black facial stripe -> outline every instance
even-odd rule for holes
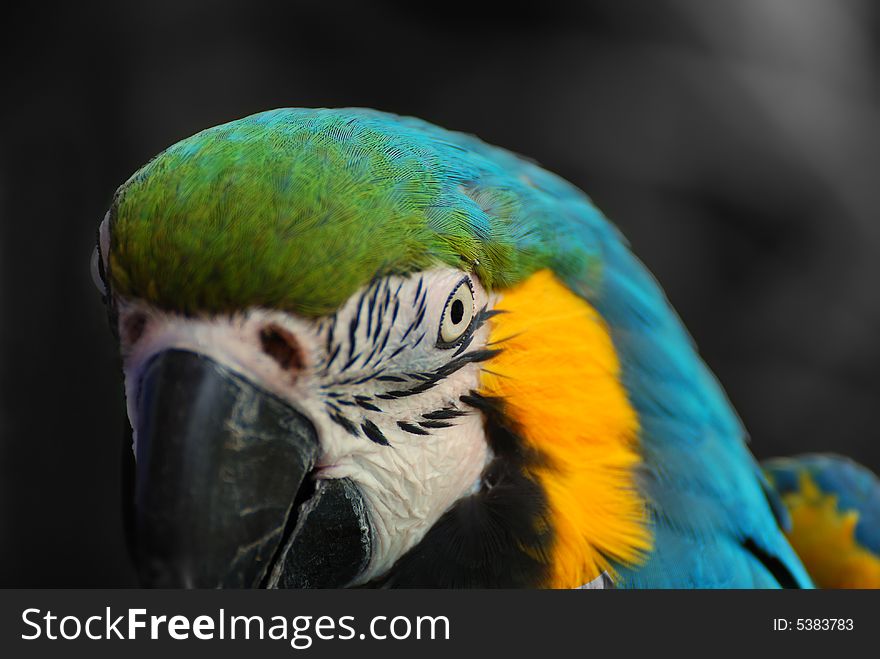
[[[497,315],[507,313],[507,311],[503,310],[487,310],[485,305],[481,310],[478,315],[479,318],[478,327],[481,327],[485,321]]]
[[[379,354],[382,354],[388,342],[390,336],[391,328],[390,326],[386,331],[385,335],[380,345],[379,350]],[[380,359],[381,362],[381,356]]]
[[[383,325],[383,316],[380,314],[377,316],[375,329],[373,334],[373,338],[374,342],[375,342],[381,332]]]
[[[385,325],[383,318],[391,299],[390,282],[386,279],[376,281],[359,296],[356,311],[348,325],[348,357],[344,364],[336,373],[340,374],[354,368],[361,359],[359,370],[363,370],[373,362],[373,372],[364,378],[360,373],[354,378],[339,380],[321,385],[322,389],[354,383],[362,383],[379,374],[383,369],[377,368],[385,358],[382,353],[390,338],[391,326],[384,333],[380,332]],[[342,342],[334,345],[337,314],[333,314],[331,323],[327,329],[325,346],[330,355],[320,371],[326,373],[342,351]],[[358,343],[357,336],[361,321],[366,309],[367,341],[373,344],[360,351],[356,350]],[[395,309],[400,305],[397,296],[402,285],[400,281],[395,293]]]
[[[378,427],[370,420],[364,420],[361,426],[367,438],[376,443],[385,446],[391,446],[388,440]]]
[[[374,313],[376,306],[376,301],[380,287],[378,282],[374,282],[372,286],[373,292],[369,300],[367,318],[367,326],[366,335],[368,339],[371,336],[373,323]]]
[[[372,336],[374,342],[376,341],[381,332],[384,315],[387,309],[387,301],[389,298],[390,293],[387,289],[387,279],[381,288],[385,288],[385,297],[382,304],[376,305],[375,326]]]
[[[472,390],[469,394],[463,395],[459,397],[460,401],[465,404],[481,411],[487,411],[491,405],[491,400],[481,395],[477,392]]]
[[[406,330],[401,338],[401,342],[405,341],[409,335],[421,321],[421,316],[417,316],[417,318],[412,321]]]
[[[380,408],[373,404],[363,400],[355,400],[356,404],[365,409],[371,411],[378,412],[382,412],[381,408]]]
[[[369,354],[363,361],[363,367],[367,366],[372,359],[376,355],[379,350],[378,345],[374,345],[373,349]]]
[[[350,434],[356,437],[358,436],[358,430],[354,423],[340,413],[332,413],[328,416],[335,422],[346,430]]]
[[[426,392],[468,364],[489,360],[500,351],[491,349],[473,349],[473,333],[498,311],[487,311],[485,306],[473,316],[464,335],[455,346],[450,359],[436,369],[422,372],[384,373],[385,365],[407,349],[413,350],[429,334],[426,327],[428,284],[420,275],[412,300],[414,316],[401,335],[392,339],[401,304],[402,281],[393,289],[388,279],[376,280],[360,294],[354,314],[348,323],[347,332],[341,336],[335,329],[339,318],[335,313],[318,326],[318,332],[323,333],[326,359],[320,372],[327,373],[332,365],[344,362],[335,372],[338,378],[320,384],[331,420],[354,436],[363,436],[380,445],[390,445],[386,436],[370,418],[351,419],[343,412],[358,408],[368,413],[385,413],[381,401],[400,399]],[[438,410],[427,411],[414,421],[395,420],[399,428],[411,434],[421,436],[431,435],[430,430],[452,427],[456,418],[467,415],[469,411],[446,407]],[[352,395],[339,387],[362,385],[372,380],[397,384],[411,383],[371,396]],[[466,283],[473,294],[473,288],[469,278],[465,276],[456,288]],[[362,320],[367,323],[362,331],[360,324]],[[358,341],[358,333],[365,344]],[[347,372],[349,377],[338,377]]]
[[[438,429],[452,427],[454,424],[444,421],[421,421],[417,424],[423,428]]]
[[[387,391],[384,395],[378,396],[384,398],[400,398],[424,392],[434,386],[441,380],[471,363],[481,362],[490,359],[500,352],[500,350],[484,349],[464,354],[452,360],[429,374],[406,374],[424,381],[412,388]]]
[[[427,294],[428,290],[426,286],[423,290],[422,297],[417,310],[418,315],[423,316],[426,310]]]
[[[482,349],[462,354],[449,362],[435,371],[436,377],[441,378],[447,377],[460,369],[470,363],[485,362],[501,352],[497,349]]]
[[[363,384],[375,378],[378,374],[382,372],[381,368],[379,371],[376,371],[365,376],[350,383],[352,384],[357,385]]]
[[[385,291],[382,307],[382,313],[383,317],[387,311],[390,300],[390,282],[386,278],[384,287]]]
[[[376,397],[391,399],[397,399],[421,393],[428,390],[436,385],[439,380],[433,380],[431,381],[423,382],[409,389],[388,391],[383,394],[380,394]]]
[[[336,345],[329,359],[324,366],[323,370],[326,371],[334,361],[338,355],[340,351],[341,345]]]
[[[433,420],[452,419],[469,414],[469,412],[462,410],[447,408],[449,409],[443,409],[423,414],[422,415],[423,418]]]
[[[415,425],[405,422],[401,421],[397,421],[397,425],[403,430],[409,433],[417,435],[429,435],[429,432]]]
[[[417,327],[420,327],[425,315],[426,307],[423,305],[420,309],[414,322]]]
[[[349,359],[339,372],[341,373],[345,371],[353,365],[360,357],[362,353],[358,353],[355,355],[350,357]]]
[[[396,376],[387,375],[383,375],[376,378],[376,379],[381,381],[398,382],[404,382],[407,381],[403,378]]]
[[[453,355],[454,358],[459,355],[466,350],[471,344],[473,340],[474,334],[472,331],[463,343],[462,343]]]
[[[326,344],[325,351],[328,354],[330,354],[332,350],[334,338],[336,319],[336,314],[334,313],[331,317],[327,332]]]
[[[395,357],[407,347],[404,343],[397,348],[395,350],[389,357],[389,360],[394,358]]]
[[[356,313],[350,322],[349,327],[349,359],[351,359],[354,353],[356,346],[356,333],[360,322],[360,318],[366,291],[360,295]]]
[[[420,276],[418,284],[413,300],[413,307],[416,307],[418,304],[423,285],[423,277]]]

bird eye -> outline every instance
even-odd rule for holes
[[[102,296],[106,296],[106,285],[104,280],[102,260],[97,247],[94,248],[91,258],[91,274],[93,282]]]
[[[464,279],[455,288],[447,300],[441,319],[438,344],[439,347],[449,347],[464,336],[470,327],[474,313],[474,300],[472,288],[469,279]]]

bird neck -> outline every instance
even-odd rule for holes
[[[620,379],[620,365],[608,328],[596,309],[565,286],[549,270],[541,270],[503,295],[494,309],[501,312],[492,318],[491,346],[502,350],[486,367],[482,377],[481,394],[504,402],[504,414],[519,431],[525,449],[541,457],[525,465],[526,475],[540,487],[547,505],[546,522],[553,536],[547,559],[550,567],[544,586],[570,588],[588,584],[604,572],[614,577],[614,563],[630,566],[641,562],[652,545],[644,501],[634,479],[641,462],[638,442],[639,422]]]

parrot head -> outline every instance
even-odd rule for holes
[[[582,586],[619,566],[638,562],[652,542],[635,476],[639,468],[638,428],[606,322],[589,301],[603,286],[603,253],[618,248],[619,238],[581,192],[532,163],[466,135],[443,130],[421,121],[368,110],[285,109],[267,112],[203,131],[165,150],[120,186],[99,231],[92,269],[119,343],[134,459],[133,549],[140,576],[147,585],[199,587],[488,586]]]

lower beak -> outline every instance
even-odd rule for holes
[[[257,387],[242,376],[203,355],[172,348],[155,356],[148,364],[139,385],[134,525],[134,549],[139,575],[145,585],[161,587],[255,587],[291,584],[345,586],[363,567],[369,556],[369,537],[351,538],[352,551],[328,565],[326,558],[318,561],[317,575],[303,574],[316,566],[310,556],[335,555],[328,547],[315,546],[336,541],[315,525],[367,528],[363,503],[353,482],[315,489],[309,476],[319,452],[317,433],[311,421],[281,399]],[[353,488],[355,502],[339,506]],[[342,500],[331,493],[341,489]]]

